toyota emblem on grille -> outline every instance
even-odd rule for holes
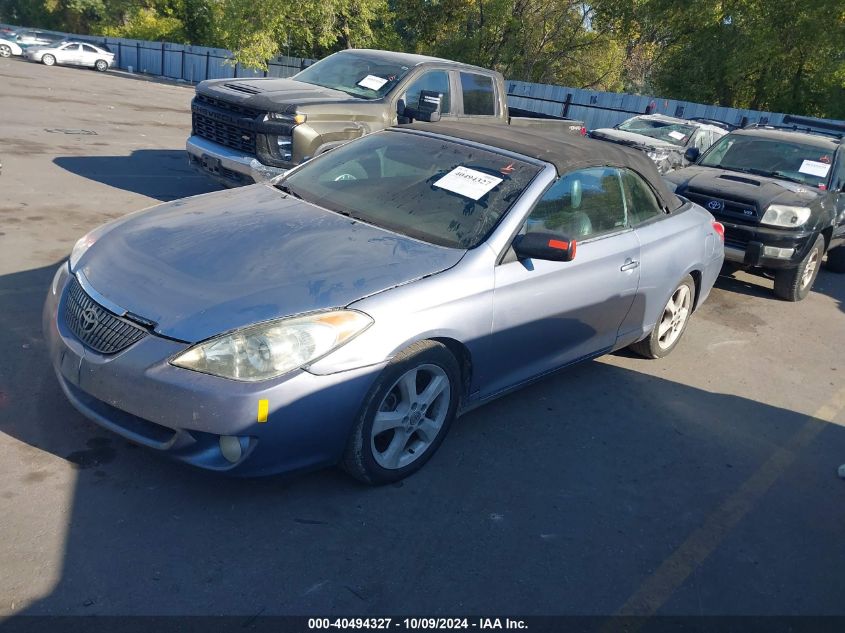
[[[709,210],[717,211],[723,209],[724,203],[718,200],[712,200],[706,204]]]
[[[83,310],[80,316],[80,327],[82,331],[87,333],[92,331],[99,323],[99,318],[96,310],[92,308],[88,308]]]

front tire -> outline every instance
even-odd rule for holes
[[[779,270],[775,273],[774,286],[774,294],[778,297],[787,301],[795,302],[800,301],[807,297],[818,274],[824,252],[825,243],[823,237],[819,235],[808,253],[797,267]]]
[[[5,58],[11,57],[12,53],[11,48],[7,45],[0,45],[0,57]]]
[[[841,245],[828,251],[827,256],[827,261],[826,268],[832,272],[839,273],[845,273],[845,245]]]
[[[47,54],[42,57],[42,63],[47,66],[54,66],[56,62],[55,58],[53,55]]]
[[[109,66],[107,62],[103,60],[96,60],[94,68],[99,72],[105,72],[107,71]]]
[[[444,345],[433,341],[423,341],[414,344],[394,358],[377,379],[364,402],[348,442],[341,466],[350,474],[363,482],[376,485],[398,481],[419,470],[439,447],[456,415],[460,394],[460,371],[456,359]]]
[[[653,359],[665,357],[677,346],[686,328],[693,310],[693,306],[695,295],[695,283],[691,275],[687,275],[678,285],[670,297],[659,320],[648,337],[629,346],[631,350],[646,358]]]

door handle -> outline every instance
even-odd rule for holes
[[[625,264],[622,265],[620,269],[622,271],[628,271],[636,269],[639,265],[639,261],[633,260],[629,258],[626,260]]]

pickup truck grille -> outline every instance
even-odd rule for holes
[[[256,134],[251,130],[237,124],[238,119],[248,118],[253,119],[259,116],[259,111],[241,105],[202,95],[196,95],[196,104],[192,109],[192,117],[193,133],[201,137],[224,146],[252,155],[256,154]]]
[[[201,137],[233,149],[238,150],[250,155],[256,155],[256,144],[255,133],[231,124],[213,119],[200,113],[193,112],[193,129],[195,134]]]

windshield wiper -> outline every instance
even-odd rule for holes
[[[786,174],[780,171],[775,171],[771,175],[781,179],[800,184],[807,185],[807,183],[803,180]]]
[[[301,200],[303,198],[294,191],[293,191],[291,187],[283,182],[278,184],[274,185],[277,189],[290,196]]]

